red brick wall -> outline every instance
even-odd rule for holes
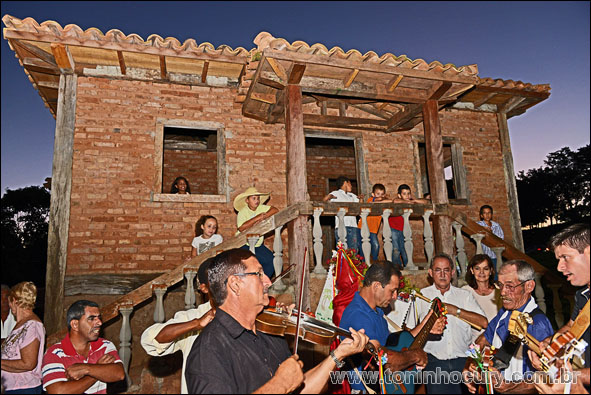
[[[94,272],[160,272],[177,266],[189,255],[194,225],[200,215],[211,214],[218,218],[220,234],[227,238],[232,237],[236,230],[236,215],[232,207],[232,199],[251,185],[273,194],[268,204],[281,208],[286,205],[285,134],[283,124],[270,125],[241,116],[241,105],[234,102],[237,89],[193,86],[87,77],[78,78],[67,274]],[[157,119],[175,119],[218,122],[224,124],[230,202],[220,203],[156,202],[152,198],[157,180],[155,139]],[[457,137],[463,149],[470,203],[468,207],[461,207],[472,219],[477,220],[479,205],[489,204],[494,207],[495,219],[504,229],[507,241],[512,239],[497,124],[495,115],[461,110],[443,110],[440,114],[443,135]],[[422,135],[422,124],[410,131],[401,133],[363,132],[363,147],[370,185],[380,182],[385,185],[390,195],[400,183],[407,183],[416,190],[412,135]],[[413,220],[414,261],[424,261],[421,220]],[[338,173],[354,171],[353,163],[339,165]],[[466,239],[466,251],[470,257],[474,250],[471,241]],[[309,167],[311,173],[329,161],[325,160]],[[311,198],[318,199],[318,192],[310,187]],[[189,178],[194,194],[196,185],[191,174]],[[168,188],[173,181],[165,181]],[[270,238],[266,245],[272,246]]]
[[[163,157],[163,188],[162,193],[170,193],[172,184],[177,176],[183,176],[188,180],[192,194],[218,194],[217,165],[217,151],[193,150],[165,150]]]
[[[311,200],[316,200],[320,201],[331,191],[327,189],[329,178],[336,178],[342,175],[352,179],[356,179],[356,168],[354,147],[348,147],[314,146],[306,148],[306,166],[307,173],[308,191]]]

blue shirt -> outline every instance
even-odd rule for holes
[[[511,310],[504,319],[500,320],[507,310],[502,307],[499,312],[490,322],[485,330],[484,335],[489,344],[493,344],[495,329],[497,334],[503,343],[504,343],[509,335],[508,325],[511,314]],[[528,326],[527,332],[540,341],[554,334],[553,329],[549,320],[544,314],[538,314],[533,317],[533,324]],[[523,372],[531,372],[535,371],[527,356],[527,347],[523,346]],[[532,298],[530,295],[530,299],[523,305],[516,310],[522,313]]]
[[[343,313],[340,323],[340,327],[347,330],[350,328],[357,330],[364,329],[366,334],[370,340],[377,340],[382,346],[386,344],[386,341],[389,335],[388,325],[384,317],[384,313],[380,308],[372,309],[364,299],[360,295],[357,291],[352,300]],[[360,358],[358,355],[352,357],[359,370],[362,370]],[[363,390],[364,388],[362,384],[352,382],[350,388]],[[351,374],[356,374],[351,371]]]

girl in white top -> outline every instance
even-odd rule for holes
[[[222,243],[223,237],[217,233],[217,228],[218,226],[216,218],[210,215],[206,215],[200,217],[195,226],[195,237],[192,242],[191,258],[197,256],[213,247]]]
[[[461,287],[472,292],[476,300],[484,312],[489,323],[497,314],[501,305],[500,296],[499,292],[494,286],[495,269],[491,259],[487,254],[477,254],[470,259],[465,278],[468,285]]]

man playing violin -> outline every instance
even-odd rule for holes
[[[255,323],[257,316],[269,302],[268,291],[271,281],[264,273],[261,265],[251,251],[240,249],[232,249],[219,254],[209,268],[208,277],[211,294],[219,307],[213,320],[202,332],[193,345],[187,361],[186,378],[189,393],[288,393],[298,389],[303,393],[319,393],[326,384],[330,374],[337,362],[348,356],[362,351],[369,339],[362,331],[352,331],[352,339],[345,339],[333,353],[318,365],[305,373],[302,370],[303,363],[299,360],[297,355],[290,355],[289,349],[284,338],[265,334],[257,330]]]
[[[181,394],[188,394],[185,377],[186,363],[193,344],[200,332],[207,324],[211,322],[215,315],[215,306],[213,306],[211,299],[206,302],[193,309],[178,311],[173,318],[164,323],[156,323],[149,327],[142,333],[141,340],[141,345],[148,354],[152,356],[160,356],[169,355],[181,350],[183,356],[183,360],[181,384]],[[200,265],[197,275],[200,292],[207,298],[209,293],[207,274],[208,267],[213,262],[214,258],[209,258]]]
[[[494,284],[500,291],[503,307],[496,316],[492,319],[484,333],[475,340],[482,350],[486,346],[494,346],[498,350],[509,337],[509,321],[513,311],[517,311],[529,314],[533,320],[533,324],[528,326],[528,333],[538,340],[542,340],[553,333],[550,321],[538,307],[534,299],[531,295],[535,288],[535,271],[529,263],[521,260],[513,260],[503,263],[499,270],[498,281]],[[507,393],[529,393],[534,392],[534,387],[530,380],[523,379],[533,376],[533,369],[529,359],[526,354],[527,346],[520,344],[514,355],[510,360],[507,368],[500,372],[496,368],[490,367],[493,385],[496,392]],[[473,360],[469,359],[464,369],[463,374],[467,386],[470,392],[475,392],[476,387],[468,377],[479,377],[476,366]]]
[[[556,332],[553,337],[548,337],[540,343],[540,348],[545,349],[555,338],[571,329],[575,320],[589,299],[590,291],[590,239],[589,224],[578,223],[570,226],[553,236],[550,240],[550,246],[553,250],[558,261],[557,269],[566,276],[567,280],[575,287],[582,287],[576,292],[575,299],[575,306],[572,313],[570,321]],[[584,356],[585,364],[583,369],[575,370],[578,374],[578,378],[589,390],[590,380],[590,372],[589,365],[591,357],[590,354],[590,345],[585,350]],[[542,369],[537,355],[530,351],[528,354],[532,361],[533,366],[538,370]],[[581,338],[591,345],[589,326]],[[550,388],[544,387],[545,392]]]
[[[354,295],[353,299],[344,311],[340,322],[341,326],[363,329],[376,349],[385,346],[389,335],[388,325],[382,309],[387,307],[397,296],[401,272],[392,263],[381,261],[373,264],[369,267],[364,276],[362,288]],[[385,366],[393,372],[402,370],[415,365],[422,369],[427,364],[427,354],[420,349],[397,352],[386,348],[382,348],[388,358]],[[444,320],[442,316],[432,329],[433,333],[442,333],[444,325]],[[352,390],[360,391],[364,390],[363,384],[355,380],[351,384]],[[410,333],[414,335],[419,331],[427,320],[426,319]],[[354,362],[358,367],[362,368],[361,358],[357,357]]]

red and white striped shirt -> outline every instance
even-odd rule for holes
[[[73,346],[68,333],[65,338],[60,342],[50,347],[44,355],[42,371],[43,379],[43,388],[45,391],[48,386],[57,382],[68,381],[66,374],[66,369],[73,364],[79,363],[96,364],[99,359],[106,353],[112,355],[115,359],[114,363],[122,362],[113,343],[103,338],[99,338],[95,341],[90,343],[90,349],[87,357],[78,354]],[[97,380],[94,384],[85,391],[86,394],[106,394],[107,384]]]

